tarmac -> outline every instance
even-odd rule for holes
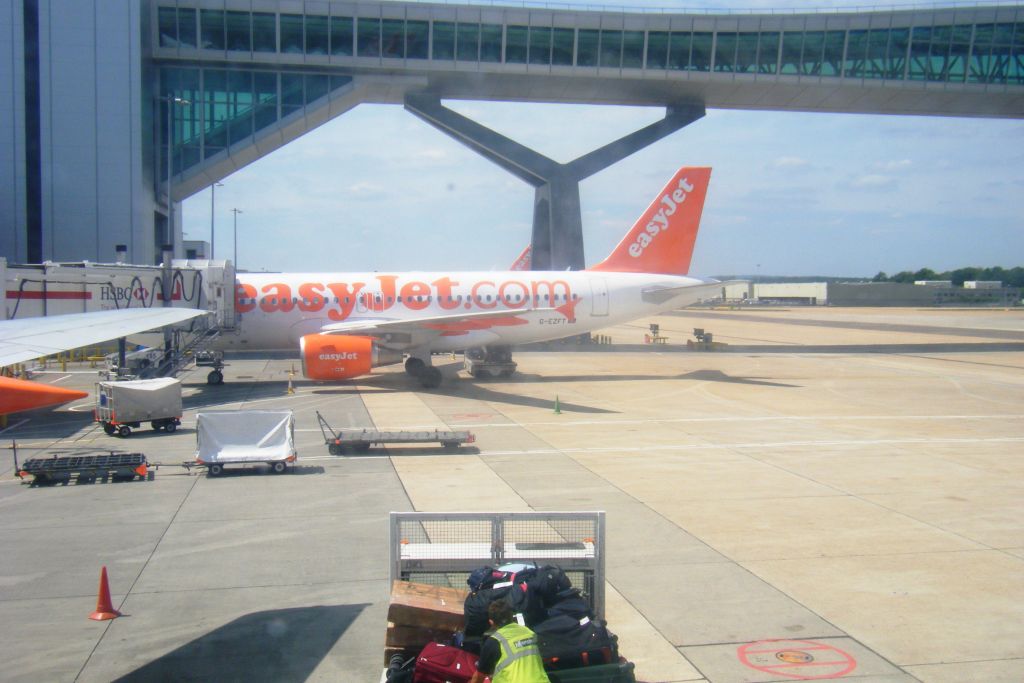
[[[356,381],[332,385],[288,377],[297,359],[229,360],[225,386],[206,386],[204,367],[182,374],[186,408],[182,426],[174,435],[141,430],[127,439],[107,436],[91,419],[91,402],[8,417],[0,469],[0,656],[5,681],[301,680],[376,681],[381,677],[388,596],[388,512],[604,510],[607,516],[606,616],[640,681],[728,683],[834,679],[886,682],[1024,681],[1024,310],[749,308],[734,310],[686,310],[601,331],[611,345],[566,345],[515,354],[520,371],[512,380],[473,381],[450,356],[435,356],[446,377],[440,389],[422,390],[397,366]],[[300,459],[287,475],[271,475],[264,466],[232,469],[219,478],[178,466],[194,456],[196,414],[200,409],[293,409]],[[76,482],[38,487],[14,478],[13,441],[20,461],[73,449],[133,450],[162,465],[149,480]],[[434,445],[375,450],[365,456],[330,456],[316,422],[317,410],[335,427],[470,429],[477,443],[451,454]],[[107,567],[117,620],[91,622],[101,566]],[[37,376],[64,386],[91,388],[96,370],[77,365]],[[728,345],[713,351],[686,350],[696,326]],[[643,345],[649,323],[658,323],[667,344]]]

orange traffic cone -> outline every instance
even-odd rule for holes
[[[91,614],[89,618],[96,621],[109,620],[119,617],[122,614],[113,608],[111,601],[106,567],[103,565],[101,571],[96,611]]]

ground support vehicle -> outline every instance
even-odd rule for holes
[[[154,431],[174,432],[181,423],[182,406],[180,381],[172,378],[156,378],[143,380],[98,382],[96,404],[94,412],[95,421],[101,423],[107,435],[131,436],[132,429],[137,429],[147,421]]]
[[[428,430],[418,431],[387,431],[366,429],[334,431],[319,412],[316,414],[330,455],[342,455],[353,452],[362,453],[368,452],[372,445],[400,445],[426,443],[440,443],[444,448],[454,449],[466,444],[475,443],[475,436],[469,431]]]
[[[294,416],[292,411],[245,410],[241,411],[217,411],[201,412],[197,414],[197,448],[194,462],[182,463],[187,467],[206,467],[210,476],[220,476],[226,465],[266,463],[273,473],[284,473],[298,457],[294,442]]]
[[[495,378],[500,377],[504,378],[511,377],[517,369],[517,363],[513,361],[510,347],[496,347],[466,349],[464,357],[464,368],[473,378]]]
[[[92,481],[99,477],[103,482],[109,479],[120,479],[129,480],[137,477],[141,480],[153,480],[153,467],[142,453],[127,453],[111,451],[107,453],[84,454],[72,454],[57,453],[48,458],[33,458],[24,462],[18,470],[18,475],[23,479],[27,476],[33,476],[32,484],[67,482],[76,474],[80,482]]]

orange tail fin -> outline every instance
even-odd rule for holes
[[[684,275],[688,273],[711,172],[710,167],[684,167],[680,169],[607,258],[589,269],[593,271],[634,272]]]
[[[516,259],[511,266],[509,270],[516,271],[526,271],[531,269],[532,261],[532,244],[527,246]]]

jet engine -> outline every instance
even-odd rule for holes
[[[311,334],[301,337],[300,342],[303,375],[311,379],[320,380],[341,380],[369,374],[374,367],[398,363],[402,361],[402,352],[382,347],[372,337],[340,335]]]

